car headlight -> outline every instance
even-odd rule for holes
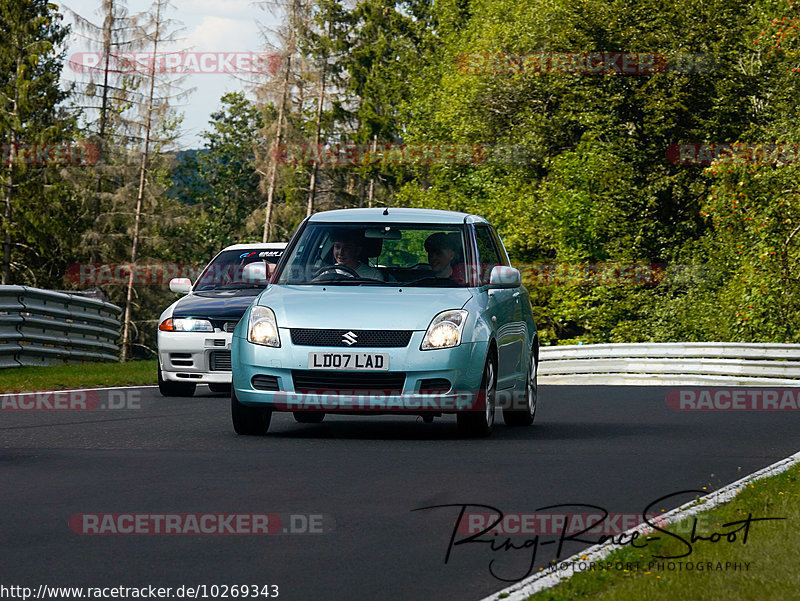
[[[421,350],[426,350],[448,348],[458,346],[461,342],[462,332],[469,312],[465,310],[447,310],[436,315],[431,322],[426,332],[420,347]]]
[[[270,308],[257,305],[250,310],[247,331],[247,340],[252,343],[275,347],[280,347],[280,342],[277,324],[274,312]]]
[[[159,326],[159,331],[193,332],[214,332],[213,326],[209,320],[189,318],[170,318],[163,321]]]

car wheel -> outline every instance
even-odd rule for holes
[[[166,397],[189,397],[193,396],[196,388],[196,384],[191,383],[167,381],[162,378],[161,371],[159,365],[158,372],[158,383],[160,394]]]
[[[294,418],[298,423],[309,424],[316,424],[320,423],[324,420],[325,414],[324,412],[310,411],[298,411],[293,413]]]
[[[235,432],[240,435],[262,435],[266,433],[269,427],[271,420],[272,410],[261,407],[252,407],[241,404],[236,397],[235,391],[232,387],[231,392],[231,414],[233,427]]]
[[[538,398],[538,386],[537,382],[538,368],[538,363],[534,354],[533,349],[531,349],[528,372],[526,377],[525,398],[526,407],[522,409],[504,409],[503,416],[505,424],[509,426],[530,426],[534,421]]]
[[[495,421],[496,387],[495,365],[493,356],[489,356],[485,364],[480,391],[478,395],[478,405],[481,410],[471,410],[457,413],[457,424],[462,433],[470,437],[486,437],[490,435]]]
[[[231,385],[223,383],[209,383],[208,385],[211,392],[215,393],[219,393],[230,394],[231,390]]]

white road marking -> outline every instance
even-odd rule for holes
[[[659,526],[663,527],[669,523],[677,523],[686,518],[730,501],[750,483],[764,478],[782,473],[800,462],[800,452],[790,456],[696,500],[691,501],[677,508],[658,516]],[[545,570],[480,600],[481,601],[523,601],[541,591],[555,586],[575,573],[572,567],[563,570],[559,569],[552,572]],[[602,560],[620,546],[603,544],[592,546],[558,562],[559,566],[564,563],[571,565],[578,562],[585,563]],[[629,535],[636,531],[647,532],[651,530],[650,526],[644,522],[624,533]]]

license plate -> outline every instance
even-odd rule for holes
[[[385,353],[332,352],[312,352],[308,354],[308,369],[334,369],[368,371],[380,371],[389,369],[389,355]]]

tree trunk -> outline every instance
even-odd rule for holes
[[[11,283],[11,245],[12,204],[15,184],[14,177],[14,163],[16,159],[17,145],[18,140],[16,131],[12,131],[9,141],[10,147],[8,169],[8,181],[5,196],[3,255],[2,277],[0,283],[6,285]],[[23,59],[20,46],[22,42],[19,40],[17,46],[15,82],[20,80]],[[19,106],[19,86],[15,86],[15,90],[11,114],[17,122]]]
[[[151,62],[150,79],[150,86],[146,114],[144,143],[141,158],[140,173],[131,250],[130,271],[126,294],[121,360],[125,362],[128,358],[128,349],[130,342],[131,309],[135,268],[135,264],[138,258],[138,252],[139,234],[148,159],[155,85],[155,59]],[[161,5],[158,3],[155,24],[155,34],[153,40],[153,57],[157,56],[157,52],[159,37]]]
[[[374,183],[375,177],[373,174],[370,179],[369,185],[368,196],[368,207],[372,209],[374,194]],[[373,136],[371,159],[375,155],[377,148],[377,135]]]
[[[316,115],[315,128],[315,138],[314,155],[315,159],[312,167],[307,208],[307,216],[311,216],[313,212],[319,163],[317,159],[321,154],[319,147],[321,139],[321,119],[324,101],[327,60],[325,56],[321,72],[321,85]]]
[[[103,26],[103,49],[104,65],[102,99],[101,103],[98,148],[98,162],[102,163],[103,155],[105,148],[105,139],[107,123],[108,101],[108,86],[112,31],[114,22],[113,7],[113,0],[105,0],[104,5],[106,9],[106,14]],[[97,192],[95,204],[95,220],[98,219],[101,211],[102,175],[102,171],[99,171],[97,186]]]
[[[286,61],[286,67],[282,90],[282,96],[279,108],[277,130],[273,147],[270,157],[270,166],[264,227],[262,241],[266,243],[270,241],[271,229],[271,222],[274,193],[276,185],[278,156],[282,139],[284,118],[287,99],[289,74],[291,63],[291,53],[288,53]]]

